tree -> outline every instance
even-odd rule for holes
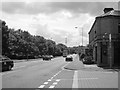
[[[9,56],[9,47],[8,49],[9,45],[9,33],[8,26],[7,26],[5,21],[2,21],[2,54],[8,56]]]

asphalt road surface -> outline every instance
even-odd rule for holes
[[[41,59],[40,59],[33,61],[23,62],[15,63],[15,65],[12,71],[8,71],[1,73],[0,74],[2,74],[2,88],[118,88],[118,74],[117,72],[105,71],[100,69],[97,70],[91,67],[83,65],[85,67],[80,70],[71,70],[65,69],[63,68],[69,65],[71,68],[74,64],[72,65],[73,62],[66,62],[64,57],[58,57],[56,58],[55,58],[50,61],[44,61]],[[78,59],[78,55],[73,55],[74,60]]]
[[[2,88],[44,88],[42,87],[46,88],[50,88],[54,86],[51,85],[56,85],[59,81],[60,83],[60,78],[64,77],[65,79],[70,78],[71,80],[69,84],[65,86],[67,87],[71,87],[72,83],[72,79],[73,77],[74,71],[70,72],[68,71],[64,71],[63,67],[67,65],[68,63],[69,65],[69,62],[65,62],[64,58],[62,57],[57,57],[59,58],[55,58],[50,61],[43,61],[42,59],[33,61],[23,62],[15,63],[15,66],[12,71],[7,71],[2,73]],[[59,79],[55,79],[58,74],[60,74],[61,72],[61,75]],[[73,57],[75,57],[74,55]]]

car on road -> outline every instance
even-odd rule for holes
[[[0,71],[9,70],[11,70],[13,68],[14,64],[13,60],[12,60],[9,58],[5,56],[1,55],[0,56]]]
[[[43,60],[50,60],[54,57],[51,55],[45,55],[41,58],[43,58]]]
[[[83,64],[95,64],[95,62],[93,60],[92,56],[85,56],[82,61],[83,61]]]
[[[73,61],[73,57],[71,56],[67,56],[65,59],[65,61],[70,62],[68,61]]]

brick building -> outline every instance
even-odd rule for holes
[[[0,56],[2,53],[2,21],[0,19]]]
[[[104,14],[103,14],[100,16],[96,17],[94,22],[89,32],[89,45],[93,47],[93,57],[96,62],[98,66],[116,66],[120,65],[120,12],[119,10],[115,10],[112,8],[105,8],[104,10]]]

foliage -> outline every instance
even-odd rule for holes
[[[21,59],[30,58],[34,58],[44,55],[50,55],[57,56],[61,56],[64,50],[67,49],[69,52],[69,54],[72,54],[76,52],[77,48],[75,48],[69,47],[69,48],[65,45],[61,43],[56,44],[54,41],[47,39],[43,38],[45,37],[32,35],[27,31],[24,31],[20,29],[17,30],[9,28],[8,27],[6,24],[6,22],[1,20],[2,26],[2,54],[7,56],[11,58],[12,59]]]

